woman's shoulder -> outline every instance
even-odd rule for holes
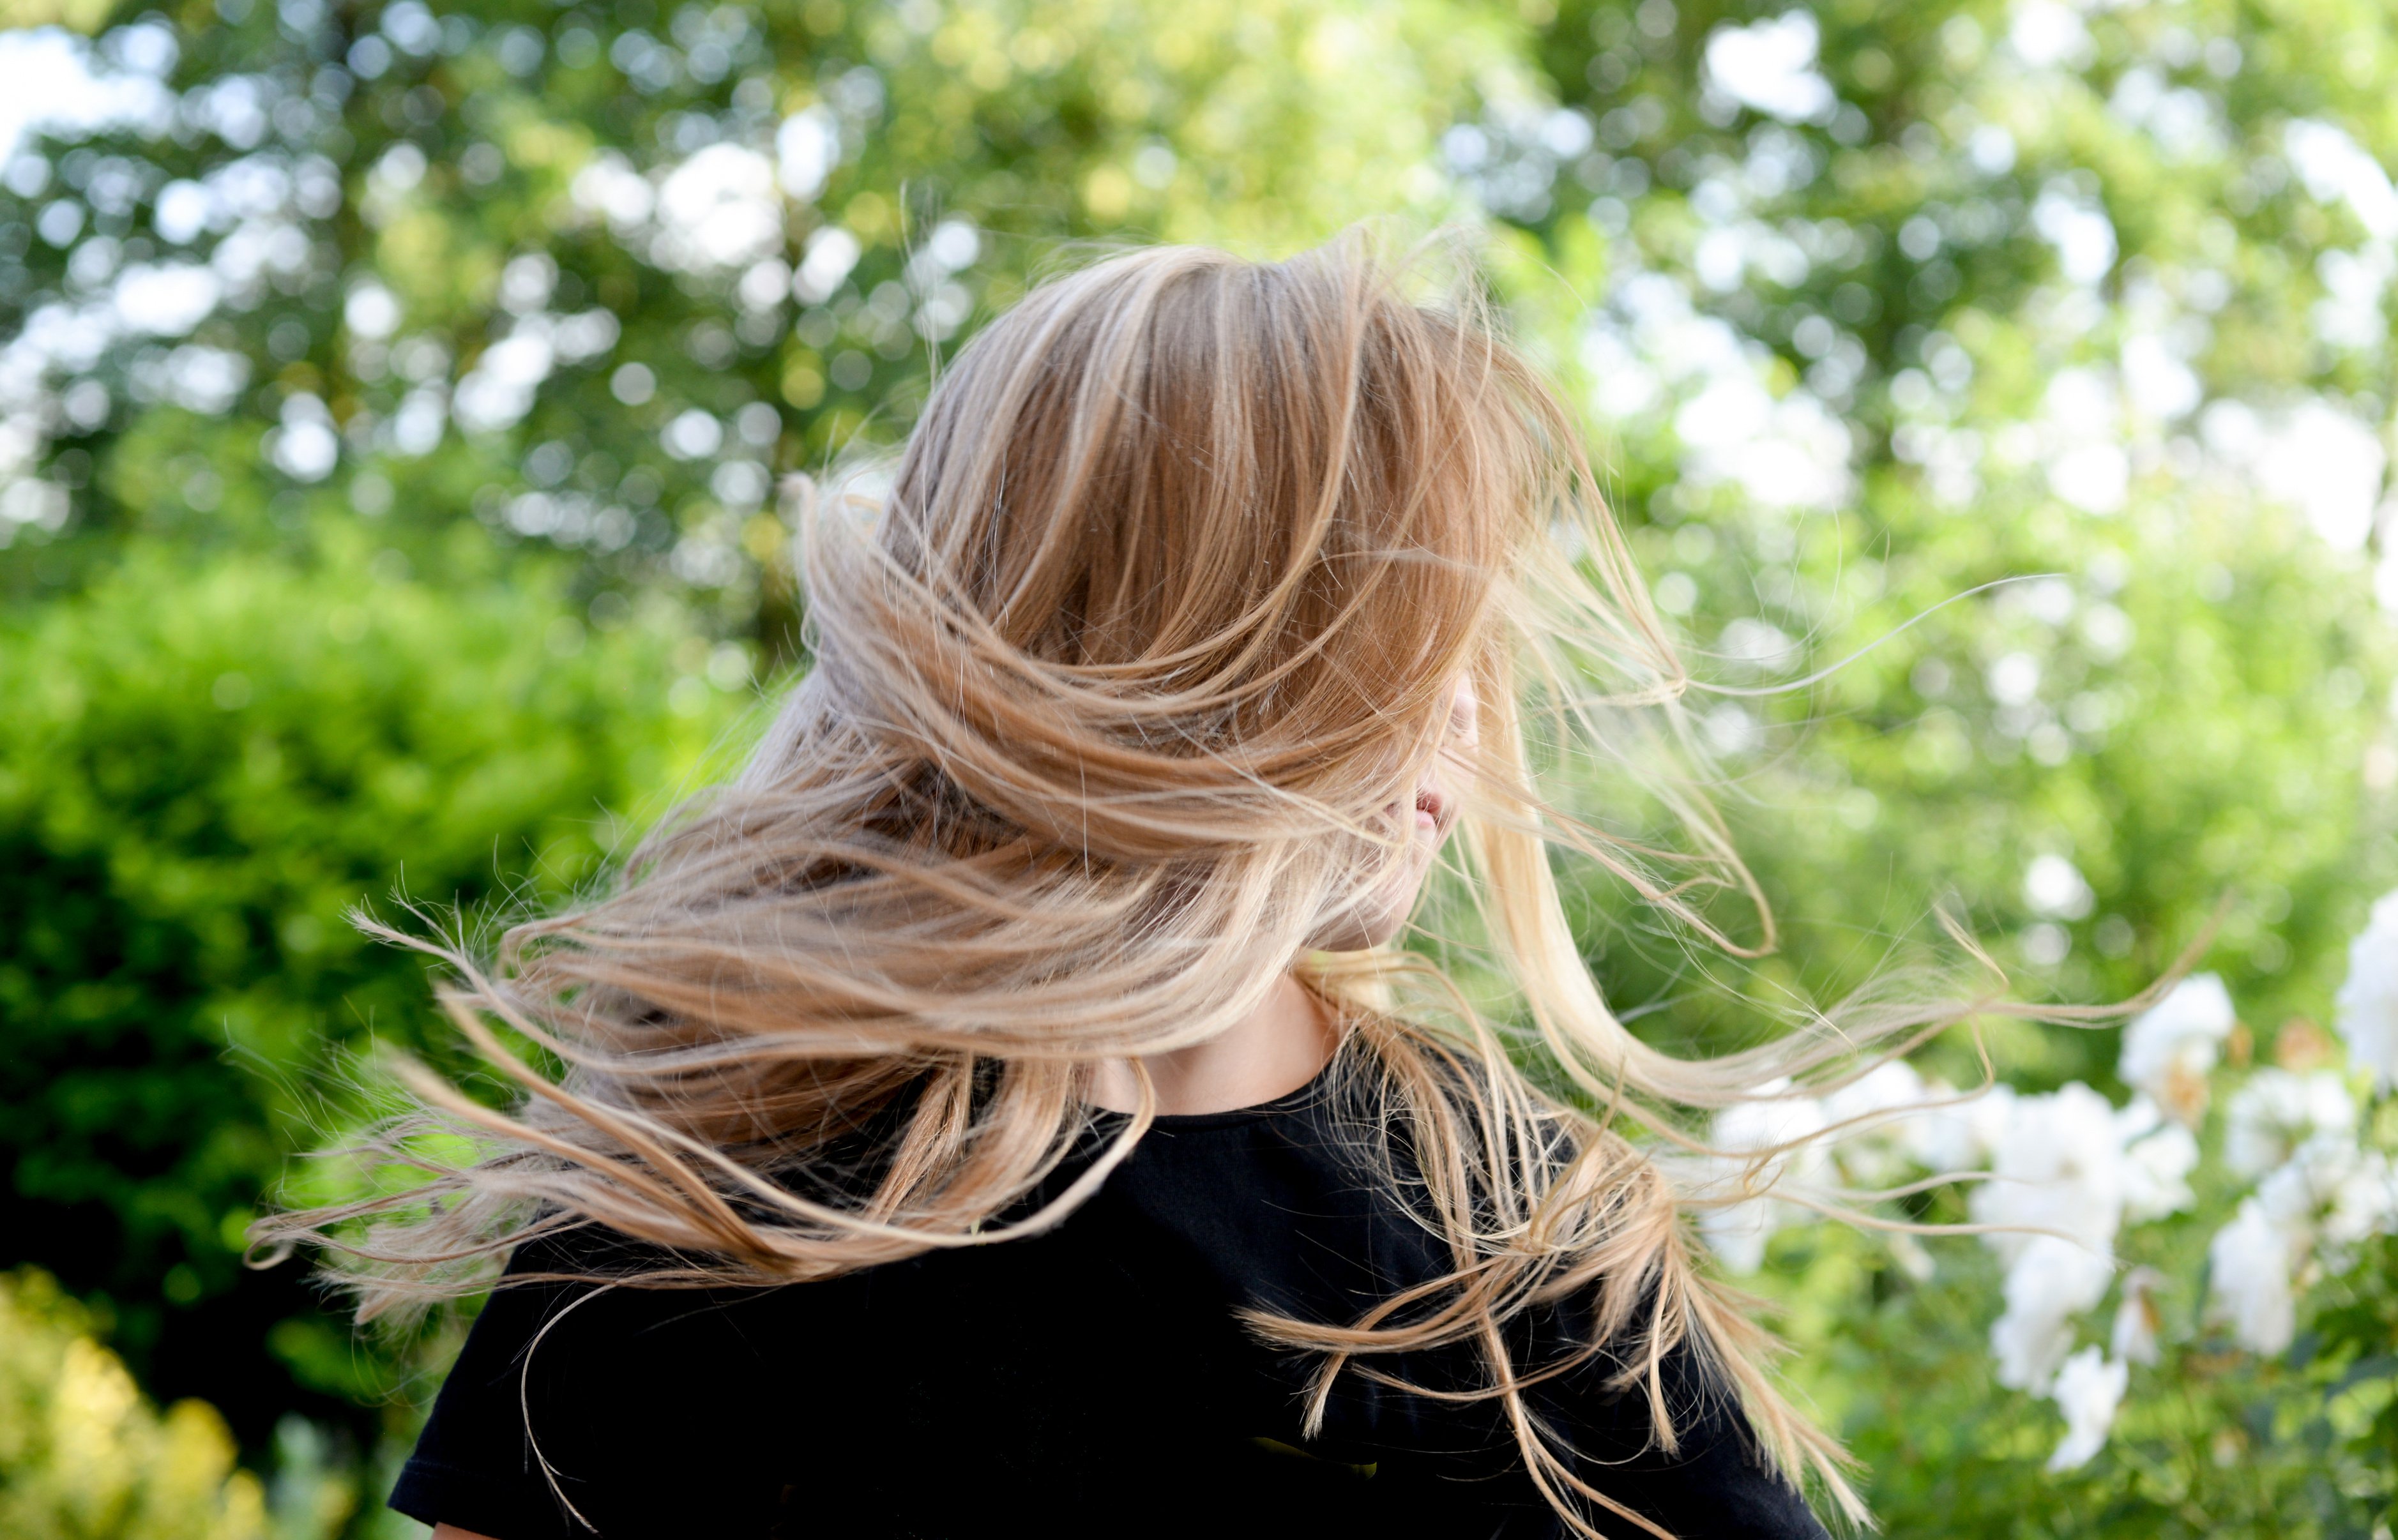
[[[535,1373],[562,1386],[593,1374],[595,1364],[607,1363],[611,1374],[681,1378],[692,1364],[731,1356],[736,1362],[784,1351],[813,1323],[831,1337],[830,1319],[855,1308],[856,1301],[839,1279],[832,1288],[728,1282],[721,1260],[694,1256],[586,1221],[534,1228],[520,1239],[468,1332],[452,1385],[519,1374],[535,1348],[541,1349]]]
[[[467,1334],[391,1501],[411,1517],[508,1537],[587,1534],[595,1522],[606,1533],[662,1533],[645,1513],[627,1519],[656,1494],[690,1493],[694,1514],[733,1516],[707,1533],[762,1533],[774,1494],[767,1440],[790,1425],[792,1399],[775,1391],[788,1381],[790,1311],[774,1306],[771,1291],[660,1287],[643,1280],[671,1276],[679,1259],[665,1249],[588,1224],[537,1229],[523,1239]]]

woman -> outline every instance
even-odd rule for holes
[[[349,1258],[364,1317],[488,1287],[490,1260],[509,1258],[392,1499],[442,1535],[1508,1534],[1818,1536],[1799,1480],[1856,1518],[1835,1444],[1795,1415],[1759,1366],[1766,1341],[1692,1265],[1678,1195],[1653,1160],[1686,1107],[1719,1107],[1835,1062],[1833,1032],[1695,1063],[1646,1048],[1610,1015],[1565,927],[1551,848],[1595,860],[1719,945],[1689,891],[1746,882],[1703,805],[1662,764],[1683,678],[1557,403],[1469,301],[1424,303],[1355,236],[1277,266],[1177,248],[1118,256],[1040,288],[963,352],[896,461],[886,494],[816,509],[802,537],[814,661],[739,778],[653,835],[603,901],[509,931],[494,967],[451,953],[451,1015],[527,1092],[504,1118],[415,1073],[428,1109],[384,1145],[422,1173],[413,1190],[269,1223]],[[1684,856],[1637,850],[1560,810],[1528,759],[1528,723],[1547,760],[1600,756],[1684,820]],[[1397,938],[1453,833],[1450,954],[1474,961],[1473,997]],[[467,1128],[475,1161],[447,1166],[427,1136]]]

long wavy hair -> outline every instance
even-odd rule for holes
[[[1153,1089],[1123,1125],[1098,1122],[1086,1097],[1096,1065],[1194,1045],[1233,1025],[1294,969],[1341,1024],[1340,1065],[1406,1148],[1408,1199],[1444,1240],[1455,1270],[1347,1322],[1252,1317],[1265,1338],[1317,1354],[1310,1428],[1343,1372],[1394,1379],[1393,1354],[1448,1345],[1475,1351],[1534,1483],[1579,1533],[1603,1510],[1663,1535],[1578,1474],[1527,1396],[1567,1364],[1516,1362],[1505,1323],[1532,1307],[1577,1301],[1624,1385],[1646,1390],[1656,1441],[1676,1445],[1664,1366],[1679,1346],[1742,1408],[1765,1455],[1862,1520],[1837,1443],[1794,1411],[1770,1374],[1771,1338],[1694,1263],[1687,1211],[1707,1200],[1669,1180],[1660,1158],[1695,1148],[1691,1114],[1859,1074],[1860,1043],[1904,1047],[1967,1009],[1870,999],[1739,1052],[1689,1061],[1645,1045],[1612,1014],[1567,927],[1551,860],[1594,862],[1699,944],[1745,952],[1771,942],[1771,917],[1703,794],[1677,703],[1689,680],[1599,494],[1569,412],[1502,334],[1475,286],[1358,234],[1272,265],[1188,247],[1118,253],[1043,284],[963,349],[893,463],[802,508],[798,547],[810,661],[738,776],[688,803],[638,847],[602,897],[508,929],[493,949],[405,939],[447,959],[446,1013],[523,1091],[503,1113],[405,1064],[413,1105],[371,1145],[400,1176],[367,1199],[262,1221],[264,1250],[324,1245],[366,1319],[477,1291],[528,1237],[594,1223],[653,1244],[676,1262],[622,1280],[651,1286],[778,1285],[1042,1232],[1092,1194],[1152,1126]],[[1421,948],[1310,951],[1384,892],[1462,675],[1484,704],[1444,885],[1481,961],[1466,988]],[[1646,841],[1571,807],[1595,776],[1646,796],[1679,833]],[[1711,921],[1710,892],[1754,901],[1746,946]]]

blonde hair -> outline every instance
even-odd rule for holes
[[[1780,1078],[1839,1075],[1861,1042],[1933,1030],[1963,1010],[1882,1002],[1729,1056],[1686,1061],[1643,1044],[1611,1013],[1568,931],[1551,850],[1596,862],[1707,943],[1732,948],[1695,892],[1731,888],[1764,905],[1692,777],[1674,771],[1686,676],[1596,486],[1569,413],[1500,333],[1471,283],[1427,301],[1418,274],[1357,234],[1276,265],[1182,247],[1120,253],[1041,286],[963,350],[875,496],[825,496],[804,512],[799,547],[812,661],[737,779],[690,804],[641,844],[605,897],[508,930],[492,956],[422,942],[455,970],[438,996],[459,1029],[525,1089],[505,1115],[403,1065],[422,1105],[375,1146],[412,1174],[406,1189],[262,1222],[261,1240],[331,1247],[368,1317],[484,1287],[500,1255],[531,1235],[592,1222],[667,1248],[682,1265],[630,1280],[653,1286],[787,1283],[1041,1232],[1095,1190],[1151,1126],[1154,1094],[1055,1196],[1037,1201],[1095,1126],[1085,1094],[1095,1065],[1197,1044],[1237,1022],[1294,965],[1344,1024],[1342,1057],[1409,1157],[1381,1156],[1454,1259],[1454,1272],[1345,1323],[1252,1317],[1267,1339],[1317,1352],[1311,1431],[1338,1376],[1434,1344],[1477,1348],[1533,1482],[1580,1533],[1601,1509],[1664,1534],[1575,1473],[1526,1395],[1572,1364],[1516,1362],[1502,1325],[1529,1307],[1576,1300],[1596,1326],[1575,1363],[1606,1350],[1647,1394],[1656,1441],[1675,1447],[1664,1366],[1678,1347],[1743,1408],[1765,1455],[1862,1519],[1836,1443],[1792,1410],[1767,1370],[1771,1341],[1693,1262],[1681,1194],[1651,1152],[1693,1147],[1686,1113],[1759,1097]],[[1461,672],[1485,703],[1453,874],[1509,998],[1479,1006],[1420,952],[1306,953],[1329,920],[1368,904],[1407,845],[1394,820],[1433,755]],[[1566,810],[1542,757],[1596,758],[1638,780],[1685,831],[1670,849],[1643,847]],[[421,1134],[471,1132],[478,1158],[443,1163]],[[888,1128],[872,1160],[832,1171],[830,1149]]]

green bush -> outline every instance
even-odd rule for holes
[[[89,1315],[43,1273],[29,1269],[0,1277],[0,1532],[14,1540],[267,1540],[264,1493],[256,1478],[236,1468],[234,1440],[216,1411],[198,1399],[181,1400],[162,1413],[144,1397],[122,1361],[94,1338]]]
[[[14,617],[0,631],[0,939],[1,1099],[12,1111],[0,1125],[0,1228],[11,1256],[40,1260],[115,1314],[118,1341],[159,1394],[207,1391],[252,1437],[293,1406],[329,1414],[379,1393],[378,1366],[310,1304],[294,1264],[263,1275],[240,1267],[241,1232],[290,1156],[343,1126],[344,1057],[373,1037],[414,1046],[427,1019],[423,967],[410,956],[366,941],[344,921],[347,907],[393,896],[474,911],[554,899],[586,878],[620,837],[620,814],[674,784],[728,716],[748,675],[738,653],[713,660],[664,602],[604,631],[589,625],[538,572],[431,588],[346,530],[310,566],[263,556],[145,552],[74,598]],[[260,1372],[263,1337],[290,1377]]]
[[[2285,1351],[2261,1352],[2237,1339],[2209,1271],[2208,1247],[2240,1195],[2219,1166],[2219,1118],[2210,1128],[2193,1207],[2162,1222],[2127,1227],[2117,1247],[2122,1275],[2106,1302],[2080,1321],[2088,1349],[2107,1351],[2133,1268],[2150,1269],[2145,1299],[2158,1345],[2154,1361],[2131,1363],[2122,1403],[2095,1455],[2062,1472],[2047,1466],[2068,1426],[2051,1399],[1997,1383],[1989,1330],[2005,1306],[2002,1278],[1984,1244],[1969,1239],[1933,1240],[1911,1257],[1880,1238],[1821,1225],[1780,1236],[1756,1287],[1777,1304],[1798,1353],[1792,1369],[1797,1384],[1867,1468],[1867,1497],[1887,1533],[1980,1540],[2196,1540],[2203,1536],[2302,1536],[2353,1540],[2384,1533],[2398,1473],[2398,1239],[2378,1236],[2315,1277],[2297,1300],[2299,1331]],[[2398,1147],[2398,1105],[2386,1101],[2368,1148]],[[1959,1193],[1927,1203],[1921,1217],[1952,1223],[1968,1217]],[[2216,1077],[2227,1091],[2243,1079],[2233,1072]]]

